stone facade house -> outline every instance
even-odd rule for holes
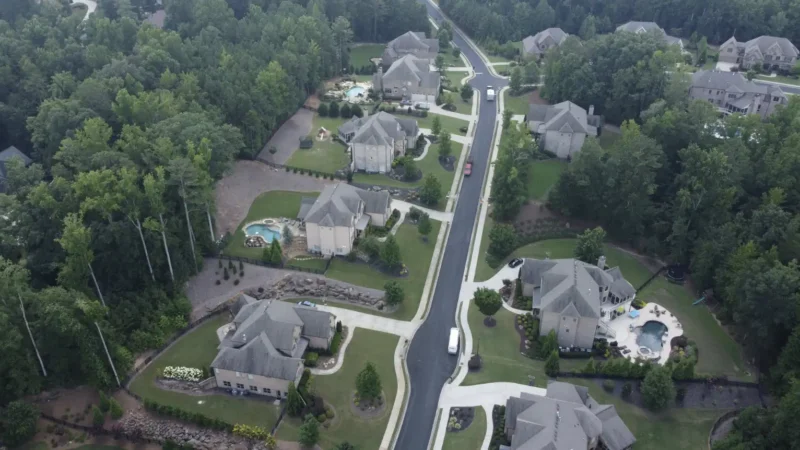
[[[642,33],[653,32],[657,33],[663,37],[664,41],[667,45],[677,45],[682,51],[684,47],[683,41],[679,38],[668,35],[663,29],[654,22],[631,21],[617,27],[616,32],[630,32],[640,34]]]
[[[335,316],[330,313],[313,308],[275,300],[258,300],[241,293],[233,306],[234,319],[220,345],[218,354],[211,364],[218,388],[237,389],[257,394],[280,398],[286,397],[290,383],[298,383],[303,371],[303,354],[308,349],[328,349],[335,333]]]
[[[791,70],[795,65],[800,54],[797,47],[785,38],[769,36],[761,36],[745,42],[739,42],[733,36],[720,46],[718,61],[736,65],[745,70],[757,67],[766,70],[772,70],[786,72]]]
[[[390,198],[387,191],[368,191],[343,183],[339,183],[326,186],[317,198],[303,198],[298,218],[304,221],[306,230],[307,250],[311,253],[326,255],[348,255],[353,249],[353,242],[369,225],[384,226],[390,215]]]
[[[788,98],[778,85],[758,84],[748,80],[739,72],[730,72],[701,70],[692,75],[689,95],[691,99],[707,101],[716,107],[720,113],[725,114],[739,113],[744,115],[757,114],[765,119],[774,112],[778,106],[788,104]]]
[[[25,154],[14,146],[11,146],[0,152],[0,193],[6,193],[6,186],[5,182],[8,174],[7,163],[13,159],[19,159],[23,163],[25,167],[29,166],[33,161]]]
[[[373,89],[381,94],[383,98],[394,100],[409,100],[415,102],[434,102],[439,93],[441,82],[440,74],[431,68],[429,60],[419,58],[414,55],[410,54],[404,56],[397,60],[384,72],[382,66],[373,77]]]
[[[415,147],[419,129],[416,119],[410,118],[400,118],[385,112],[379,112],[373,115],[361,118],[355,117],[341,125],[338,129],[339,138],[349,145],[352,158],[352,170],[373,173],[386,173],[392,171],[392,161],[396,157],[405,155],[407,149]]]
[[[619,267],[605,269],[605,257],[600,257],[597,266],[585,263],[575,259],[540,260],[536,259],[525,259],[519,271],[519,279],[523,287],[523,296],[532,297],[532,308],[534,315],[540,318],[540,334],[544,336],[554,329],[560,347],[588,349],[592,347],[597,332],[607,330],[606,322],[616,317],[620,306],[628,305],[635,297],[635,288],[623,277]]]
[[[614,405],[599,404],[588,392],[587,387],[549,380],[545,396],[524,392],[518,397],[510,397],[506,404],[504,429],[506,436],[511,442],[510,446],[501,445],[500,450],[624,450],[631,449],[637,440],[617,413]]]
[[[388,68],[396,61],[402,57],[410,54],[433,63],[439,52],[439,39],[427,38],[425,32],[417,32],[409,31],[389,42],[382,56],[381,64],[384,68]]]
[[[533,58],[538,59],[544,56],[547,51],[552,48],[562,44],[569,35],[560,28],[548,28],[532,36],[525,37],[522,41],[522,47],[523,57],[528,58]]]
[[[592,115],[593,107],[591,107],[588,115],[586,110],[571,102],[567,101],[554,105],[531,104],[526,120],[530,131],[537,136],[540,147],[563,159],[573,156],[579,152],[587,136],[596,137],[602,120],[599,116]]]

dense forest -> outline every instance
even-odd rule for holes
[[[34,159],[28,168],[15,159],[9,163],[0,202],[0,347],[0,404],[53,386],[86,383],[105,388],[117,384],[101,342],[101,330],[121,379],[132,364],[135,353],[156,347],[187,322],[191,308],[183,292],[184,283],[199,270],[203,255],[214,254],[220,244],[213,223],[213,186],[237,157],[254,157],[275,130],[323,80],[337,75],[349,64],[348,47],[353,40],[386,41],[410,29],[429,31],[424,9],[412,0],[373,2],[282,2],[234,0],[175,0],[168,2],[165,30],[141,22],[154,3],[150,0],[100,0],[97,12],[84,22],[66,3],[7,0],[0,7],[0,149],[14,144]]]
[[[694,33],[706,37],[710,43],[720,44],[735,34],[738,40],[747,40],[764,34],[785,37],[795,42],[800,41],[800,5],[799,0],[746,0],[742,1],[714,0],[700,2],[693,0],[614,0],[606,1],[584,0],[440,0],[439,4],[452,20],[475,39],[499,42],[516,41],[550,27],[561,27],[565,32],[586,38],[594,35],[612,32],[619,25],[632,20],[655,22],[672,35],[688,38]]]

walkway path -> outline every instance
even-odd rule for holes
[[[428,150],[432,144],[431,143],[431,142],[428,138],[424,138],[425,144],[425,146],[423,152],[418,156],[413,158],[415,162],[416,161],[420,161],[424,159],[427,154]]]
[[[440,115],[447,116],[459,119],[466,121],[470,121],[475,120],[473,116],[469,114],[465,114],[446,110],[437,105],[432,103],[428,112],[431,113]]]
[[[397,209],[402,213],[408,213],[412,207],[416,208],[428,214],[430,218],[442,222],[450,222],[454,214],[446,212],[434,210],[417,205],[404,201],[396,199],[393,199],[391,204],[393,209]]]
[[[451,140],[454,142],[464,144],[471,143],[472,139],[466,136],[451,133]],[[433,134],[432,133],[431,129],[424,128],[420,128],[420,132],[427,135]]]

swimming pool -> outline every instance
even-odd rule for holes
[[[252,236],[257,235],[262,237],[267,243],[271,243],[275,239],[280,240],[281,236],[280,231],[263,224],[253,224],[246,227],[245,231],[247,236]]]
[[[641,347],[645,347],[659,355],[663,347],[662,338],[667,332],[667,326],[660,322],[656,321],[647,321],[641,328],[639,336],[637,338],[637,344]]]
[[[358,97],[359,95],[363,96],[367,90],[363,87],[359,86],[354,86],[345,92],[346,97],[349,99]]]

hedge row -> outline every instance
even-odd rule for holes
[[[219,419],[211,418],[199,413],[194,413],[169,405],[163,405],[153,401],[145,399],[143,404],[147,410],[161,415],[173,417],[189,422],[193,423],[199,426],[216,430],[229,432],[233,432],[234,425]]]

